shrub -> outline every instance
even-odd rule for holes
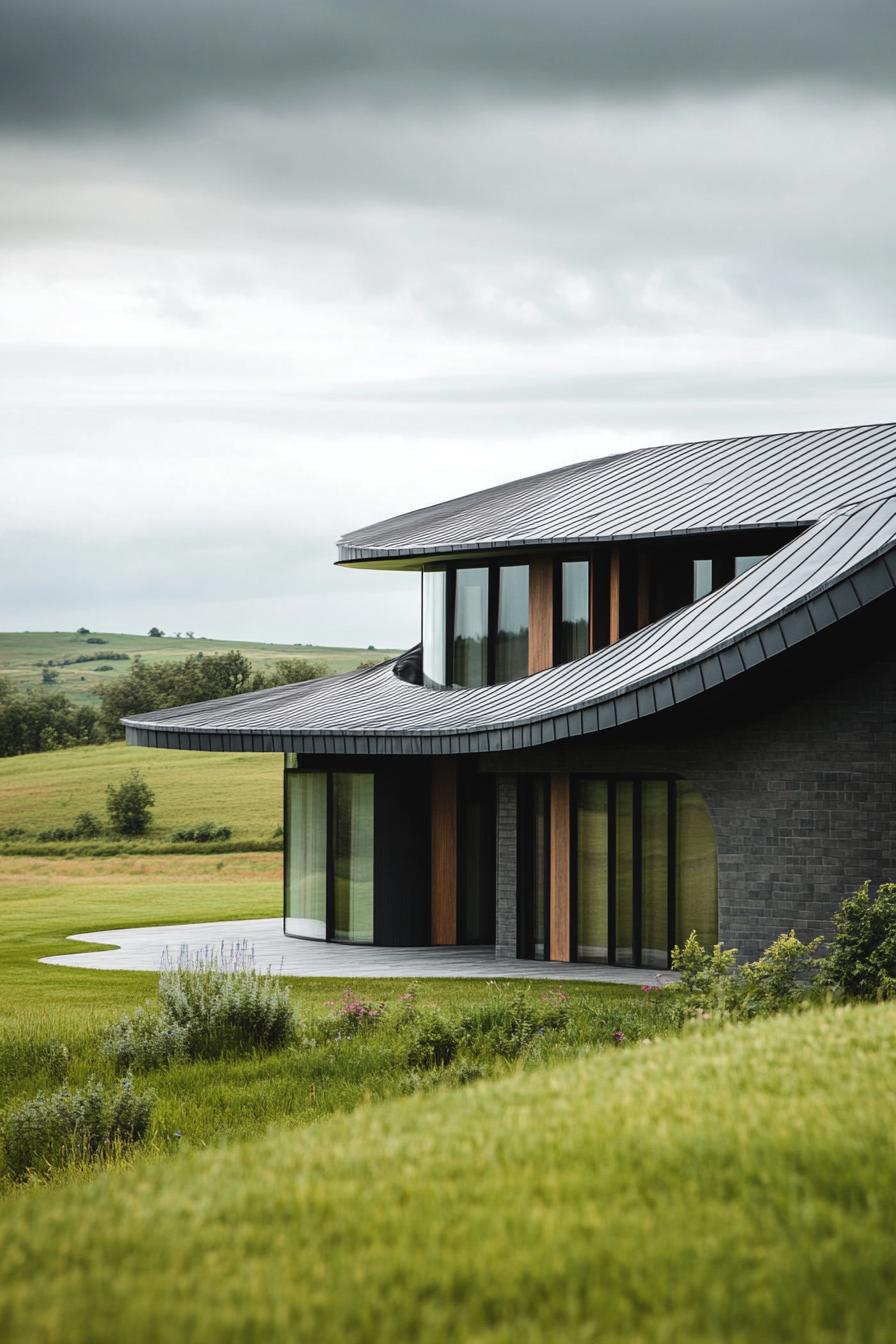
[[[0,840],[14,840],[23,838],[27,835],[27,831],[20,826],[12,825],[0,829]]]
[[[269,973],[261,974],[250,966],[248,949],[242,945],[226,956],[203,953],[162,972],[159,981],[159,995],[163,1017],[183,1030],[186,1051],[192,1057],[212,1058],[230,1050],[275,1049],[287,1043],[295,1033],[295,1017],[288,991]]]
[[[750,1017],[767,1015],[794,1007],[804,996],[804,990],[820,963],[815,954],[823,942],[821,936],[805,944],[792,931],[780,935],[761,955],[755,962],[745,965],[733,982],[733,1010],[738,1017]]]
[[[102,638],[96,636],[92,636],[84,641],[88,644],[95,645],[104,645],[108,643],[108,641]],[[116,655],[120,657],[128,657],[128,655]]]
[[[231,828],[225,825],[219,826],[211,822],[204,822],[192,828],[182,828],[172,832],[171,837],[172,842],[191,842],[207,843],[219,840],[228,840],[232,834]]]
[[[881,884],[873,896],[867,880],[856,892],[846,897],[834,917],[835,934],[817,982],[847,997],[862,1000],[888,999],[896,997],[896,883]]]
[[[187,1055],[188,1035],[186,1029],[163,1014],[147,1012],[145,1008],[139,1008],[108,1029],[102,1044],[103,1051],[119,1073],[131,1069],[144,1070],[164,1066]]]
[[[19,1182],[32,1173],[44,1175],[71,1162],[93,1160],[122,1145],[131,1145],[142,1141],[148,1132],[154,1103],[152,1095],[135,1093],[131,1079],[126,1077],[113,1089],[107,1090],[101,1083],[90,1081],[81,1090],[71,1091],[65,1087],[51,1094],[43,1094],[10,1110],[4,1119],[2,1133],[3,1150],[8,1173]]]
[[[107,809],[112,829],[118,834],[131,836],[144,834],[150,822],[151,807],[155,800],[155,795],[138,771],[134,769],[117,785],[109,784],[107,788]]]
[[[461,1034],[459,1027],[437,1012],[418,1013],[415,1034],[407,1051],[406,1062],[410,1069],[422,1069],[443,1068],[452,1063],[460,1046]]]
[[[569,1021],[569,1002],[564,990],[550,990],[537,1000],[530,989],[514,986],[511,990],[495,986],[492,998],[462,1019],[460,1030],[463,1041],[472,1048],[501,1056],[506,1059],[516,1058],[538,1037],[563,1029]]]
[[[93,813],[85,810],[76,817],[72,828],[74,839],[92,839],[103,835],[103,826],[99,818]]]
[[[736,971],[736,949],[725,949],[723,943],[716,944],[710,952],[706,951],[697,938],[696,931],[691,931],[683,947],[674,946],[671,956],[672,969],[679,973],[681,992],[687,999],[690,1009],[699,1011],[726,1010],[730,1007],[731,984]]]

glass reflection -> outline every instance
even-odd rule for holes
[[[529,641],[529,569],[527,565],[501,566],[499,573],[497,630],[496,635],[495,668],[496,681],[500,683],[525,677],[528,673]]]
[[[589,562],[585,560],[562,561],[561,572],[561,616],[559,662],[567,662],[586,655],[589,651]]]
[[[453,664],[453,682],[459,687],[480,687],[487,684],[488,674],[488,570],[484,568],[458,569],[456,573]]]
[[[423,672],[424,684],[429,686],[444,687],[446,683],[446,657],[447,575],[446,571],[424,571],[422,578],[422,620]]]

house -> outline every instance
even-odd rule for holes
[[[665,968],[673,945],[694,929],[707,946],[719,939],[750,957],[791,926],[803,937],[830,932],[832,912],[857,883],[896,878],[894,751],[894,589],[896,585],[896,423],[663,446],[582,462],[409,513],[348,534],[338,544],[338,564],[421,573],[421,642],[392,663],[325,679],[125,719],[128,742],[147,747],[284,754],[285,932],[292,936],[394,946],[495,944],[498,956]]]

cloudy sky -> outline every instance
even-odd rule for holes
[[[341,532],[390,514],[531,471],[652,442],[896,419],[896,7],[891,0],[361,0],[0,0],[0,628],[186,629],[222,637],[405,645],[415,638],[414,578],[333,569],[333,541]]]

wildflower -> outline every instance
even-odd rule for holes
[[[625,1032],[618,1028],[611,1034],[615,1044],[618,1046],[622,1045],[625,1040]]]

